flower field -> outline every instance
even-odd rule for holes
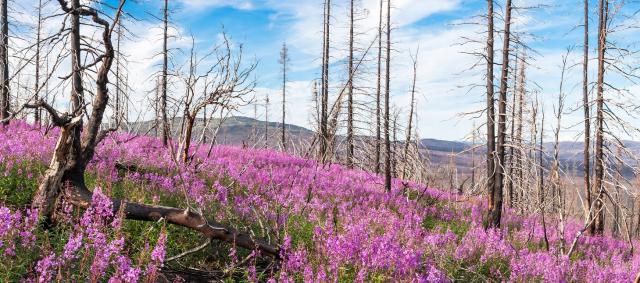
[[[414,183],[394,180],[392,192],[385,192],[382,178],[369,172],[348,169],[339,165],[327,165],[274,151],[203,145],[193,148],[194,158],[188,166],[173,161],[170,153],[157,138],[115,134],[106,139],[99,147],[86,179],[94,192],[92,206],[83,211],[63,202],[59,204],[57,224],[47,228],[28,207],[39,177],[45,170],[56,140],[57,130],[38,129],[16,120],[0,131],[0,281],[79,281],[83,278],[113,282],[155,281],[167,279],[164,271],[186,266],[213,273],[231,281],[333,282],[448,282],[452,281],[559,282],[631,282],[640,271],[640,254],[631,247],[639,245],[608,236],[599,237],[581,236],[571,257],[560,255],[560,246],[568,247],[583,225],[578,221],[567,221],[565,239],[561,238],[554,218],[547,216],[547,235],[549,247],[544,245],[544,231],[540,217],[536,215],[521,216],[506,210],[502,230],[484,230],[482,226],[485,203],[478,198],[463,196]],[[198,251],[175,259],[167,260],[206,241],[195,232],[160,221],[154,223],[123,219],[123,214],[112,213],[110,197],[139,202],[194,209],[213,219],[281,246],[282,262],[275,264],[258,253],[215,241]]]

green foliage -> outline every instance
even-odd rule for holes
[[[470,226],[469,223],[457,220],[446,221],[431,215],[427,215],[423,220],[422,225],[424,228],[430,231],[437,231],[443,233],[450,229],[459,239],[463,237],[467,232]]]
[[[15,166],[7,172],[4,166],[0,166],[0,199],[0,203],[4,203],[6,206],[15,207],[24,207],[29,206],[32,197],[38,186],[38,172],[43,172],[45,168],[41,165],[35,165],[25,161]]]
[[[313,251],[314,247],[313,234],[315,225],[309,221],[306,217],[298,214],[294,214],[289,217],[287,223],[287,232],[291,237],[292,241],[292,245],[294,248],[298,247],[302,247],[309,251]]]

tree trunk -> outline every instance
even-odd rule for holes
[[[323,34],[324,38],[323,43],[323,52],[322,75],[322,82],[321,91],[322,95],[321,108],[321,118],[320,127],[321,131],[320,144],[320,153],[321,161],[325,162],[328,155],[328,144],[329,140],[328,125],[328,102],[329,68],[330,27],[331,4],[331,0],[325,0],[325,10],[324,29]]]
[[[514,76],[513,80],[514,84],[512,90],[511,118],[511,124],[510,128],[511,132],[509,137],[510,143],[509,151],[508,172],[508,204],[511,209],[514,205],[514,200],[515,200],[513,187],[514,187],[513,179],[514,173],[514,157],[515,139],[514,141],[515,133],[516,101],[518,85],[518,69],[517,71],[518,63],[518,55],[516,51],[514,63]]]
[[[391,189],[391,154],[390,131],[390,111],[389,107],[390,101],[390,63],[391,41],[391,31],[390,24],[391,26],[390,13],[391,9],[390,0],[388,0],[387,4],[386,39],[386,66],[385,89],[385,100],[384,105],[385,109],[384,116],[385,114],[384,121],[385,147],[385,189],[389,192]]]
[[[122,33],[122,27],[120,22],[117,23],[118,26],[116,32],[117,33],[116,40],[116,57],[117,55],[116,64],[115,77],[116,81],[115,104],[114,102],[115,110],[115,123],[118,128],[120,126],[121,118],[121,92],[122,92],[121,88],[120,65],[120,45]]]
[[[520,58],[520,65],[519,72],[520,72],[518,84],[518,100],[519,100],[517,113],[518,113],[517,121],[518,121],[516,137],[517,143],[517,151],[516,164],[515,166],[518,173],[517,186],[520,190],[520,192],[516,192],[516,198],[520,203],[520,210],[524,209],[523,205],[524,201],[524,193],[522,190],[523,186],[524,174],[523,164],[522,163],[524,158],[523,141],[523,114],[526,89],[525,84],[526,86],[526,48],[522,54]]]
[[[490,215],[489,224],[492,227],[500,227],[503,198],[505,156],[506,152],[506,107],[507,99],[506,95],[508,83],[510,36],[511,12],[511,0],[507,0],[505,4],[505,24],[503,41],[501,82],[498,105],[498,126],[497,147],[498,161],[495,168],[495,178],[493,194],[493,205],[490,209],[489,214]]]
[[[168,144],[169,134],[169,126],[167,114],[167,93],[168,77],[168,50],[167,46],[168,36],[168,0],[164,0],[163,19],[163,60],[162,69],[161,92],[161,105],[160,109],[162,118],[162,141],[165,148]]]
[[[353,69],[354,40],[354,0],[350,0],[350,12],[349,41],[348,69],[349,78],[348,78],[347,95],[348,93],[347,112],[347,166],[353,167],[354,160],[354,132],[353,125],[354,121],[353,96],[353,80],[354,76]]]
[[[34,91],[34,98],[37,102],[40,98],[39,94],[40,90],[39,80],[40,76],[40,55],[41,43],[42,21],[42,0],[39,0],[38,5],[38,12],[37,18],[38,16],[36,31],[36,41],[35,45],[36,49],[35,56],[35,71],[34,78],[35,82]],[[36,125],[41,126],[41,109],[37,108],[34,112],[34,121]]]
[[[418,51],[417,49],[415,58],[413,60],[413,75],[412,84],[410,105],[410,109],[408,117],[408,122],[405,141],[404,146],[404,154],[403,158],[404,164],[402,177],[403,179],[406,177],[408,161],[408,155],[409,147],[411,142],[412,126],[414,113],[415,101],[416,84],[417,78],[417,63]]]
[[[10,104],[9,81],[8,34],[8,0],[0,0],[0,29],[1,34],[0,43],[0,78],[3,82],[0,86],[0,119],[6,124],[8,124],[9,112]]]
[[[487,189],[489,213],[490,216],[494,209],[495,171],[495,139],[494,88],[494,71],[493,67],[494,63],[494,25],[493,4],[493,0],[487,0],[488,9],[487,16],[487,24],[488,28],[486,48],[487,55],[486,88],[487,95],[486,99],[487,107],[486,125],[487,129],[487,142],[486,146],[487,150],[487,155],[486,159],[487,167]]]
[[[381,80],[382,72],[381,74],[382,56],[382,40],[383,6],[383,1],[385,0],[380,0],[380,9],[378,31],[378,45],[377,68],[377,74],[376,97],[376,130],[375,153],[375,171],[378,175],[381,171],[381,116]]]
[[[286,141],[286,131],[285,127],[286,123],[286,90],[287,72],[288,50],[286,44],[287,43],[283,43],[281,54],[281,58],[280,58],[282,66],[282,116],[281,135],[281,139],[282,151],[286,151],[287,146]]]
[[[583,160],[584,187],[585,199],[586,203],[584,208],[585,212],[586,223],[591,223],[592,221],[593,215],[591,211],[592,205],[592,195],[590,175],[590,162],[590,110],[588,90],[588,71],[589,49],[589,0],[584,0],[584,31],[583,66],[583,80],[582,84],[583,100],[584,122],[584,137]],[[595,225],[590,224],[588,230],[590,234],[595,234]]]
[[[185,115],[186,122],[185,129],[183,144],[183,146],[182,161],[186,164],[189,162],[190,158],[189,158],[192,135],[194,125],[196,117],[189,114],[190,115]]]
[[[604,157],[604,82],[605,65],[604,58],[606,50],[607,25],[608,17],[608,0],[600,0],[599,15],[598,67],[597,84],[596,121],[595,162],[595,179],[594,188],[598,191],[598,195],[595,201],[594,209],[596,213],[595,226],[595,234],[601,234],[604,232],[605,220],[603,205],[603,199],[606,193],[603,182],[605,162]]]

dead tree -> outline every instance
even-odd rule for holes
[[[123,99],[122,81],[121,74],[122,55],[120,51],[120,47],[122,39],[123,30],[122,29],[122,19],[116,23],[117,26],[115,31],[116,33],[115,59],[115,78],[116,82],[115,84],[116,88],[115,95],[114,112],[114,116],[115,127],[119,128],[122,121],[122,117],[124,112],[121,106]]]
[[[583,58],[582,87],[584,119],[584,132],[583,165],[585,204],[584,210],[586,222],[590,223],[593,216],[591,211],[592,203],[592,199],[591,180],[590,176],[591,172],[590,168],[590,136],[591,132],[590,125],[590,104],[588,90],[588,72],[589,50],[589,0],[584,0],[584,35]],[[595,234],[595,226],[589,225],[589,231],[591,234]]]
[[[486,94],[487,112],[486,116],[487,138],[486,144],[487,154],[486,160],[487,166],[487,191],[489,211],[490,216],[494,208],[495,168],[495,134],[494,93],[494,29],[493,0],[487,0],[488,11],[487,14],[487,24],[488,30],[487,34],[486,51],[487,66],[486,75]]]
[[[38,0],[37,15],[36,34],[35,53],[35,66],[34,64],[35,69],[34,80],[35,80],[34,93],[34,98],[37,102],[40,98],[39,91],[40,93],[40,73],[41,43],[42,25],[43,17],[42,13],[43,7],[42,0]],[[34,122],[37,126],[41,124],[41,109],[35,109],[34,114]]]
[[[354,89],[353,82],[354,71],[353,73],[354,61],[354,0],[350,0],[349,27],[349,39],[348,62],[348,73],[350,77],[347,83],[347,167],[353,167],[354,161],[354,102],[353,93]]]
[[[382,72],[381,74],[382,56],[382,41],[383,19],[383,4],[384,0],[380,0],[379,7],[380,11],[379,15],[378,32],[378,43],[377,66],[377,73],[376,96],[376,108],[375,112],[376,118],[376,129],[375,152],[375,171],[378,175],[381,171],[380,165],[381,163],[381,80]]]
[[[168,121],[167,112],[167,97],[168,75],[168,40],[168,0],[164,0],[163,17],[163,33],[162,66],[161,81],[160,104],[160,108],[162,132],[162,141],[165,148],[168,144],[170,126]]]
[[[283,151],[286,151],[287,146],[286,143],[286,133],[285,129],[286,121],[286,93],[287,71],[287,63],[289,62],[288,49],[285,42],[282,46],[280,53],[280,57],[279,62],[282,67],[281,72],[282,70],[282,114],[281,137],[281,144]]]
[[[329,53],[330,47],[330,30],[331,8],[331,0],[326,0],[324,6],[324,13],[323,38],[322,70],[321,87],[321,109],[320,132],[320,158],[322,162],[325,162],[328,155],[329,132],[328,131],[328,117],[329,75],[329,61],[330,57]]]
[[[391,191],[391,175],[392,171],[391,164],[391,153],[390,130],[390,63],[391,55],[390,57],[391,49],[391,7],[390,0],[388,0],[387,3],[386,28],[386,68],[385,81],[384,122],[385,148],[385,188],[387,191]]]
[[[502,67],[500,89],[498,104],[498,122],[497,149],[498,161],[495,168],[495,179],[493,191],[493,203],[489,208],[489,226],[494,227],[500,227],[503,200],[504,176],[505,172],[504,168],[505,164],[506,144],[506,106],[507,100],[506,95],[508,83],[510,36],[511,16],[511,0],[507,0],[505,4],[504,35],[503,34]]]
[[[184,101],[183,129],[181,138],[182,162],[187,163],[191,160],[190,151],[194,125],[201,112],[209,105],[215,108],[210,112],[235,110],[244,101],[244,97],[253,91],[255,84],[249,77],[255,68],[255,63],[242,68],[242,44],[238,49],[238,54],[235,56],[229,41],[223,34],[224,41],[211,52],[199,57],[195,52],[195,40],[192,39],[192,44],[188,66],[188,71],[183,79],[186,91]],[[214,64],[203,72],[198,71],[201,63],[213,56]]]
[[[604,186],[603,180],[605,167],[604,148],[604,91],[605,59],[607,39],[607,27],[609,11],[609,0],[600,0],[599,9],[598,44],[598,67],[597,74],[596,125],[595,156],[595,174],[594,187],[598,193],[594,206],[597,213],[595,216],[595,234],[602,234],[604,231],[605,218],[603,206],[603,199],[606,192]]]
[[[515,138],[515,131],[516,123],[515,125],[516,111],[516,102],[518,87],[518,60],[517,47],[516,51],[514,63],[512,95],[511,114],[511,123],[510,130],[511,132],[509,138],[510,142],[508,160],[508,177],[507,181],[508,201],[508,205],[511,209],[514,204],[514,170],[515,160],[514,156],[516,144]]]
[[[69,202],[79,207],[88,207],[91,202],[92,194],[85,184],[85,172],[94,155],[96,147],[113,129],[101,129],[105,110],[107,108],[110,94],[107,87],[109,83],[109,74],[115,54],[112,38],[113,30],[120,18],[125,0],[120,1],[111,23],[103,18],[102,13],[91,6],[82,6],[79,0],[66,1],[58,0],[60,7],[70,20],[70,29],[60,31],[70,33],[69,48],[71,53],[72,79],[71,99],[72,111],[61,113],[42,99],[24,106],[28,108],[41,108],[48,112],[54,125],[61,130],[48,168],[44,174],[32,202],[32,208],[38,209],[40,215],[53,220],[55,204],[63,197]],[[156,221],[163,218],[169,223],[186,227],[197,231],[209,238],[226,241],[248,249],[258,249],[264,254],[277,257],[279,252],[276,247],[213,221],[206,219],[203,215],[192,210],[133,203],[122,200],[114,200],[114,211],[122,210],[126,218],[147,221]],[[82,38],[80,17],[90,18],[92,22],[101,32],[99,49],[94,47],[93,52],[100,52],[95,61],[85,62],[81,60],[81,52],[87,52],[86,45],[80,43]],[[85,106],[85,93],[82,73],[89,68],[95,68],[95,79],[92,83],[95,87],[92,101]],[[88,117],[85,127],[84,117]]]
[[[553,163],[551,169],[551,178],[552,194],[554,201],[554,209],[557,211],[559,220],[560,246],[560,253],[564,255],[565,249],[564,230],[565,210],[565,192],[561,189],[560,168],[560,162],[559,158],[560,148],[559,149],[560,143],[559,139],[561,126],[562,116],[564,109],[566,95],[563,90],[565,75],[567,68],[567,58],[573,49],[569,48],[564,56],[563,55],[559,90],[557,104],[554,108],[554,110],[556,121],[556,125],[553,131],[554,138],[553,157]]]
[[[8,123],[10,104],[9,81],[9,57],[8,50],[9,52],[8,13],[8,0],[0,0],[0,72],[0,80],[2,80],[0,87],[0,120],[4,121],[5,124]]]
[[[410,109],[408,118],[408,122],[406,132],[406,136],[404,145],[403,158],[405,162],[405,166],[403,168],[402,178],[405,179],[407,171],[406,164],[408,157],[408,153],[411,142],[412,127],[414,112],[415,102],[416,104],[415,97],[416,90],[417,72],[417,67],[419,52],[419,46],[415,54],[411,56],[412,61],[413,65],[413,75],[411,92]]]
[[[521,204],[519,209],[523,209],[523,197],[524,192],[522,192],[524,176],[523,161],[525,156],[524,152],[523,135],[523,125],[524,123],[523,116],[526,93],[526,50],[525,48],[520,57],[520,64],[518,80],[518,98],[517,121],[516,142],[517,146],[515,167],[517,171],[517,188],[521,191],[516,193],[516,198]]]
[[[540,132],[540,140],[538,148],[538,166],[537,164],[538,172],[538,188],[540,199],[539,201],[540,205],[540,212],[541,214],[545,247],[548,252],[549,248],[549,242],[547,234],[546,222],[545,215],[545,206],[544,173],[544,126],[545,120],[544,105],[542,105],[542,109],[540,111],[541,115]]]
[[[264,129],[264,148],[268,148],[269,146],[269,110],[270,102],[269,95],[267,92],[265,99],[264,110],[265,114]]]

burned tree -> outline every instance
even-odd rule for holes
[[[415,96],[416,92],[417,70],[418,65],[419,47],[416,51],[415,55],[412,55],[411,57],[413,68],[413,72],[411,92],[410,105],[410,110],[408,116],[408,122],[406,132],[406,136],[404,144],[403,159],[405,163],[405,166],[403,166],[402,178],[404,179],[406,176],[408,157],[409,148],[411,143],[412,128],[413,124],[414,109],[416,102]]]
[[[390,63],[391,55],[390,57],[391,49],[391,0],[387,1],[386,28],[386,63],[385,86],[384,115],[384,125],[385,147],[385,189],[389,192],[391,189],[391,175],[392,171],[391,164],[391,157],[390,124]]]
[[[255,85],[250,76],[255,68],[255,63],[242,68],[242,56],[243,48],[240,44],[236,55],[227,37],[223,34],[223,43],[218,46],[211,52],[199,58],[195,51],[195,42],[193,38],[188,65],[188,70],[183,77],[185,88],[185,93],[183,109],[183,121],[181,139],[181,162],[188,163],[191,159],[190,152],[194,125],[201,112],[208,106],[214,107],[211,113],[218,111],[227,111],[235,109],[244,101],[246,95],[252,92]],[[208,59],[213,59],[214,64],[203,72],[199,72],[200,65]]]
[[[347,86],[347,166],[353,167],[354,161],[354,97],[353,99],[354,93],[353,79],[354,55],[354,0],[350,0],[349,27],[349,38],[348,61],[348,72],[349,76]]]
[[[596,122],[595,159],[595,172],[594,189],[598,192],[594,205],[594,209],[596,212],[594,226],[594,233],[601,234],[604,232],[604,218],[603,199],[605,196],[605,190],[603,181],[605,168],[604,145],[604,93],[605,59],[607,39],[607,29],[609,10],[609,0],[600,0],[599,9],[598,42],[598,64],[597,75]]]
[[[588,89],[588,72],[589,50],[589,0],[584,0],[584,38],[582,71],[582,86],[584,121],[584,137],[583,160],[584,190],[586,203],[585,204],[585,219],[589,223],[593,216],[591,211],[592,203],[592,199],[591,180],[590,176],[591,172],[590,159],[590,136],[591,132],[590,125],[590,105]],[[595,231],[595,226],[590,225],[589,232],[593,234]]]
[[[494,210],[494,203],[495,163],[495,129],[494,98],[494,65],[494,29],[493,0],[487,0],[487,5],[488,9],[487,16],[487,20],[488,34],[486,44],[486,58],[487,62],[486,79],[486,96],[487,110],[486,116],[487,138],[486,144],[487,152],[486,160],[487,166],[487,190],[489,209],[490,212]]]
[[[287,65],[289,61],[288,49],[285,42],[283,43],[282,48],[280,52],[280,57],[279,62],[282,66],[282,113],[281,136],[281,145],[283,150],[286,151],[287,146],[286,145],[286,131],[285,127],[286,123],[286,93],[287,71]]]
[[[380,0],[379,7],[380,11],[379,13],[378,34],[378,38],[377,69],[376,92],[376,108],[375,112],[376,118],[376,127],[375,132],[376,136],[375,143],[375,171],[378,175],[380,173],[381,151],[381,83],[382,47],[382,40],[383,18],[383,1],[385,0]]]
[[[168,7],[168,0],[164,0],[163,17],[163,35],[162,64],[160,100],[161,128],[162,126],[162,141],[164,146],[167,146],[170,133],[169,134],[170,128],[167,115],[167,96],[168,74],[168,42],[168,14],[169,16]]]
[[[60,7],[70,20],[70,29],[60,31],[69,33],[69,48],[71,52],[70,66],[72,67],[71,111],[62,113],[41,99],[31,104],[24,105],[28,108],[41,108],[48,112],[54,125],[61,130],[48,168],[42,178],[32,202],[32,207],[38,210],[39,214],[49,219],[55,219],[54,209],[61,198],[77,206],[86,207],[90,205],[92,194],[85,182],[85,172],[94,155],[97,146],[113,129],[105,129],[101,128],[105,111],[110,97],[108,89],[110,69],[115,57],[114,47],[111,40],[114,27],[120,19],[125,0],[120,1],[111,23],[103,17],[103,13],[90,6],[81,5],[79,0],[66,1],[58,0]],[[190,209],[182,209],[141,204],[120,200],[114,200],[114,211],[122,210],[126,218],[148,221],[156,221],[163,217],[167,222],[195,230],[209,238],[232,242],[241,247],[252,249],[256,248],[266,255],[278,256],[278,248],[205,218],[203,215]],[[99,53],[95,60],[85,62],[81,53],[89,52],[85,43],[81,42],[81,18],[89,18],[92,25],[99,27],[101,32],[99,48],[90,47],[93,52]],[[96,89],[85,91],[83,84],[83,72],[89,69],[95,69],[95,80],[89,85],[94,85]],[[93,99],[85,105],[88,91],[93,93]],[[85,124],[84,117],[88,117]]]
[[[321,91],[320,136],[320,158],[324,163],[328,155],[329,145],[328,118],[328,99],[329,93],[328,89],[329,85],[329,66],[330,34],[331,4],[331,0],[326,0],[324,6],[323,42],[322,65]]]
[[[10,103],[9,82],[9,57],[8,50],[9,52],[8,13],[8,0],[0,0],[0,81],[1,79],[0,88],[0,118],[4,123],[8,123]]]

